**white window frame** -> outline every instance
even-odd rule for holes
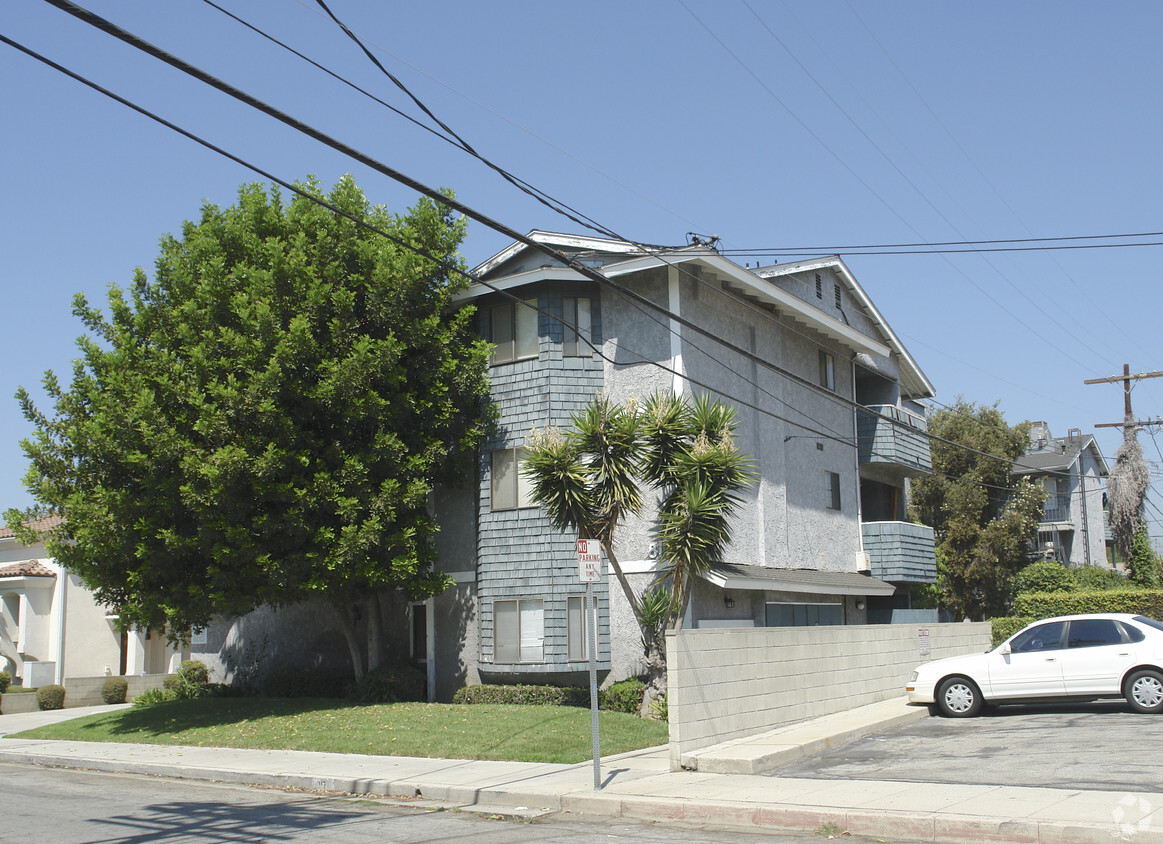
[[[831,391],[836,392],[835,359],[832,353],[820,349],[819,356],[819,379],[820,385]]]
[[[537,302],[535,298],[499,305],[491,309],[490,338],[494,345],[494,349],[490,362],[493,365],[537,357],[539,353],[539,335]]]
[[[503,664],[540,663],[545,662],[544,645],[545,636],[544,623],[544,599],[496,599],[493,603],[493,642],[494,662]]]
[[[532,500],[533,481],[522,473],[525,449],[520,447],[491,451],[490,505],[491,511],[502,511],[533,508],[538,505]]]
[[[583,357],[592,355],[592,348],[587,341],[592,341],[592,305],[589,297],[563,297],[562,304],[563,356],[570,357]]]

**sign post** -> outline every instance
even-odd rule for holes
[[[580,581],[586,584],[586,603],[589,608],[589,613],[583,613],[583,623],[586,628],[586,637],[589,667],[593,753],[594,791],[600,790],[601,786],[596,655],[597,649],[596,633],[597,623],[597,599],[593,589],[593,583],[601,581],[601,545],[597,540],[587,539],[578,539],[577,546]]]

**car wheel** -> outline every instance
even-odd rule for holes
[[[936,706],[941,715],[948,717],[971,717],[976,715],[982,710],[983,702],[979,688],[969,679],[962,677],[951,677],[942,681],[938,688],[936,696]]]
[[[1145,713],[1156,713],[1163,712],[1163,675],[1156,671],[1146,669],[1133,672],[1127,679],[1125,685],[1125,697],[1131,708],[1138,712]]]

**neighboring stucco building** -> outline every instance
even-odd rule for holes
[[[1012,467],[1011,475],[1028,477],[1044,486],[1047,494],[1038,530],[1038,553],[1068,566],[1094,565],[1107,566],[1107,542],[1109,538],[1106,518],[1104,484],[1109,471],[1094,437],[1072,428],[1064,438],[1054,438],[1046,422],[1033,422],[1030,434],[1031,441],[1025,453]]]
[[[725,560],[693,591],[687,626],[777,626],[866,623],[873,612],[908,606],[908,585],[936,580],[932,530],[904,521],[909,478],[931,471],[921,400],[934,395],[931,385],[839,257],[754,269],[743,268],[704,246],[649,252],[635,245],[601,238],[534,232],[531,237],[600,270],[613,284],[598,283],[529,246],[515,243],[475,269],[481,280],[461,297],[477,305],[481,332],[497,346],[491,366],[492,395],[500,420],[498,434],[481,448],[479,483],[440,496],[441,565],[458,584],[417,611],[429,625],[427,646],[441,698],[466,681],[578,682],[586,669],[575,537],[557,533],[530,500],[520,469],[522,447],[535,427],[568,426],[571,416],[600,392],[619,402],[664,391],[719,394],[738,410],[737,445],[755,461],[759,477],[745,495]],[[619,587],[607,574],[600,586],[599,666],[614,681],[639,672],[641,653],[638,632]],[[637,589],[647,588],[657,577],[653,509],[621,527],[616,551]]]
[[[0,670],[5,670],[28,687],[54,683],[68,685],[67,678],[94,677],[111,674],[164,674],[175,670],[182,656],[160,635],[149,632],[119,633],[114,615],[96,601],[77,576],[64,570],[46,551],[43,543],[27,546],[16,539],[11,529],[0,526]],[[34,528],[47,529],[60,522],[55,516],[29,523]]]

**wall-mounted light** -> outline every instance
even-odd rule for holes
[[[865,601],[862,599],[857,599],[855,603],[856,610],[864,610],[866,605]]]
[[[735,602],[733,598],[729,595],[725,595],[724,600],[726,608],[732,608],[735,606]]]

